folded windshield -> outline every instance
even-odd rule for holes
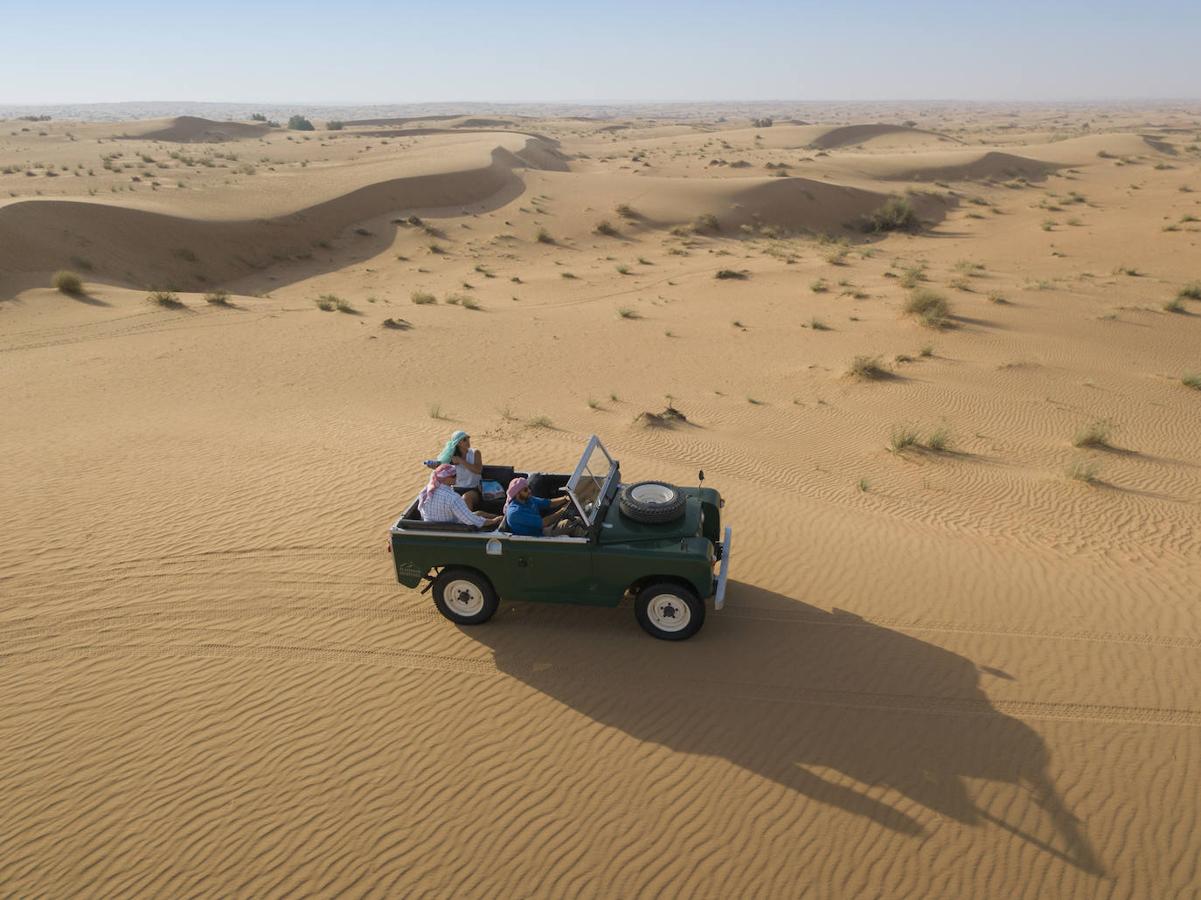
[[[581,515],[590,527],[596,518],[600,501],[608,487],[611,479],[617,476],[617,465],[598,438],[594,435],[590,439],[573,474],[569,480],[566,488]]]

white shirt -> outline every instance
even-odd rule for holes
[[[457,522],[478,527],[483,525],[487,520],[471,512],[462,497],[447,485],[439,483],[428,499],[418,499],[418,508],[423,521],[432,522]]]
[[[471,470],[464,465],[456,465],[456,486],[463,489],[472,489],[480,487],[481,474]],[[478,451],[474,448],[470,448],[467,453],[466,460],[473,464],[477,461]]]

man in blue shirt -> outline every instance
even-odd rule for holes
[[[567,496],[551,500],[533,496],[525,477],[517,477],[511,481],[506,492],[508,500],[505,507],[505,521],[508,528],[514,535],[534,536],[543,536],[547,527],[567,525],[560,520],[570,500]]]

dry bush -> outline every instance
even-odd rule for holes
[[[83,289],[83,282],[79,275],[69,270],[60,270],[53,275],[52,282],[52,286],[60,292],[69,295],[77,295],[82,293]]]
[[[945,298],[936,292],[928,289],[916,289],[911,293],[904,306],[905,313],[916,317],[926,327],[942,328],[950,324],[950,308]]]
[[[886,378],[892,374],[883,366],[879,356],[860,355],[853,358],[847,370],[847,374],[860,380],[876,380]]]

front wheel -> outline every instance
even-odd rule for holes
[[[666,583],[651,584],[638,593],[635,604],[636,618],[643,629],[655,638],[671,641],[685,640],[698,632],[704,623],[705,605],[689,590],[676,584]]]
[[[442,615],[456,624],[465,625],[481,624],[489,620],[498,609],[499,600],[490,582],[480,573],[469,569],[449,568],[443,570],[434,580],[432,588],[435,605]]]

